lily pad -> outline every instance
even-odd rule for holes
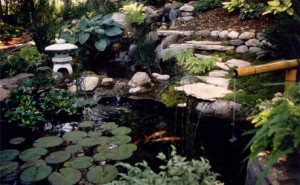
[[[16,137],[18,138],[14,138],[9,141],[10,144],[17,145],[23,143],[26,139],[22,137]]]
[[[94,138],[85,138],[81,140],[79,140],[77,144],[83,147],[90,147],[94,146],[98,144],[97,140]]]
[[[130,133],[131,131],[131,129],[127,127],[119,127],[117,128],[112,130],[111,133],[114,135],[125,135]]]
[[[82,150],[82,146],[78,145],[70,145],[66,147],[65,150],[66,151],[72,154],[76,153]]]
[[[94,122],[92,121],[84,121],[80,123],[79,123],[78,127],[84,129],[90,128],[94,126]]]
[[[87,174],[87,180],[90,182],[97,184],[104,184],[109,182],[116,178],[118,174],[118,172],[117,168],[111,165],[106,165],[102,166],[97,166],[89,170]]]
[[[98,146],[96,150],[99,152],[109,152],[107,151],[111,150],[111,146],[108,144],[103,144],[105,145]]]
[[[97,138],[97,143],[101,145],[105,145],[110,143],[111,137],[104,136],[100,136],[102,137]]]
[[[72,161],[71,164],[72,162],[72,167],[76,169],[82,169],[87,168],[93,165],[93,163],[94,159],[91,157],[87,156],[84,156],[77,158]]]
[[[14,159],[19,155],[19,151],[14,149],[10,149],[6,150],[0,151],[0,163],[7,161],[10,161]]]
[[[48,137],[43,137],[38,139],[34,141],[33,146],[35,147],[48,148],[58,146],[62,144],[63,143],[63,139],[59,137],[55,136],[50,136]]]
[[[48,177],[48,181],[53,185],[72,185],[77,183],[81,178],[81,176],[82,176],[80,171],[76,169],[72,168],[63,168],[59,170],[60,172],[61,173],[55,172],[54,172]]]
[[[102,153],[98,153],[93,156],[94,160],[97,161],[104,161],[108,159],[107,154],[109,153],[105,152],[100,152]]]
[[[117,128],[118,126],[116,123],[112,122],[106,122],[108,123],[103,123],[101,126],[102,129],[107,130],[109,131]]]
[[[129,158],[133,155],[133,153],[129,151],[121,151],[118,149],[113,149],[113,151],[112,149],[108,155],[107,154],[108,158],[108,159],[115,160],[123,160]]]
[[[20,170],[23,171],[23,170],[32,166],[46,165],[46,162],[44,160],[38,159],[39,160],[35,160],[29,161],[20,166]]]
[[[131,141],[131,137],[127,135],[119,135],[112,137],[110,140],[111,143],[113,144],[120,145],[128,143]]]
[[[65,151],[56,151],[58,152],[54,152],[50,154],[50,155],[45,158],[45,161],[49,164],[58,164],[66,161],[71,157],[70,153],[69,153]]]
[[[93,138],[97,138],[101,136],[102,134],[102,132],[100,131],[90,131],[88,134],[89,137]]]
[[[8,161],[6,162],[1,163],[0,168],[0,178],[2,178],[7,175],[11,173],[17,169],[18,169],[19,165],[17,162]]]
[[[121,151],[125,151],[134,152],[136,149],[137,151],[137,146],[134,144],[131,143],[127,144],[121,145],[117,148]]]
[[[26,162],[27,161],[35,160],[41,158],[42,156],[47,154],[48,150],[44,148],[32,148],[28,149],[24,151],[19,154],[19,157],[21,160]]]
[[[68,141],[77,141],[82,139],[86,137],[87,137],[87,133],[83,131],[71,131],[73,132],[68,132],[63,135],[63,139],[67,140]]]
[[[20,177],[21,181],[25,182],[26,183],[32,183],[40,181],[48,177],[52,171],[52,168],[50,166],[44,165],[35,165],[26,169],[21,173]]]

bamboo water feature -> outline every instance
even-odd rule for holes
[[[233,73],[233,77],[239,77],[252,75],[266,73],[281,70],[286,70],[285,79],[285,87],[284,89],[285,91],[290,88],[296,85],[297,79],[297,68],[299,68],[300,64],[300,59],[294,59],[290,60],[283,60],[276,62],[261,65],[239,68],[235,69]]]

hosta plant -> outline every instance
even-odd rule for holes
[[[276,14],[279,13],[285,12],[290,15],[293,15],[294,13],[294,9],[292,8],[292,4],[291,0],[271,0],[273,1],[268,1],[268,6],[266,7],[266,11],[262,14],[264,15],[270,13]]]
[[[145,6],[144,8],[143,4],[140,4],[136,2],[134,3],[130,3],[132,4],[124,5],[121,9],[120,7],[120,11],[124,13],[126,17],[125,18],[126,22],[133,26],[134,27],[136,27],[144,23],[145,17],[144,10],[145,12]]]
[[[222,5],[223,3],[223,8],[225,8],[229,11],[227,12],[232,12],[236,10],[237,9],[239,9],[243,7],[245,3],[245,0],[232,0],[228,2],[223,2]]]
[[[89,19],[85,17],[81,18],[78,22],[74,21],[73,24],[64,25],[62,28],[61,37],[62,38],[73,44],[78,43],[82,45],[86,44],[88,45],[92,43],[96,49],[100,51],[104,51],[108,45],[117,40],[117,37],[121,35],[123,31],[117,23],[112,19],[111,15],[107,15],[103,16],[102,15],[98,15]]]

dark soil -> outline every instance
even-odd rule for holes
[[[266,15],[250,20],[243,20],[243,21],[239,19],[239,13],[228,13],[227,9],[223,8],[215,8],[217,9],[209,10],[207,11],[202,13],[198,13],[194,16],[195,18],[194,20],[184,23],[181,22],[179,26],[179,30],[204,30],[202,29],[218,30],[251,31],[261,32],[261,31],[267,27],[270,27],[272,24],[272,15]]]

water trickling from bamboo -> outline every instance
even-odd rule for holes
[[[232,135],[230,139],[229,138],[230,143],[231,141],[232,143],[237,141],[237,139],[235,133],[235,126],[236,110],[236,105],[235,107],[236,101],[236,80],[234,77],[233,82],[233,103],[234,101],[233,107],[232,122],[231,124],[232,128]]]

